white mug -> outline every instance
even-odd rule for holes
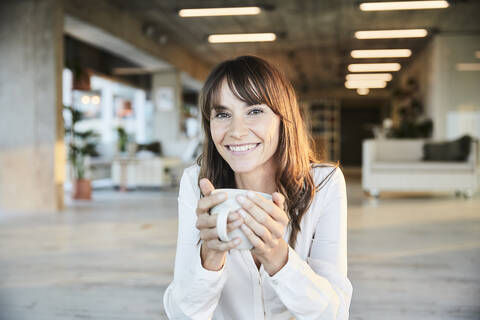
[[[237,237],[241,239],[241,243],[233,249],[248,250],[253,249],[253,246],[240,228],[234,230],[227,234],[227,229],[228,217],[230,213],[242,208],[235,198],[239,195],[242,195],[246,197],[249,190],[239,189],[217,189],[212,192],[213,194],[222,192],[227,194],[227,199],[223,202],[217,205],[210,210],[210,215],[217,215],[216,226],[218,236],[221,241],[230,241]],[[254,192],[260,195],[267,199],[271,200],[272,196],[269,194],[258,192]]]

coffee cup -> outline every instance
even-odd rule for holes
[[[216,224],[216,228],[218,236],[221,241],[231,241],[237,237],[241,239],[241,243],[234,249],[245,250],[249,250],[253,248],[253,246],[240,228],[235,229],[228,233],[227,228],[228,218],[229,214],[241,208],[241,205],[237,202],[236,197],[242,195],[246,197],[249,190],[239,189],[217,189],[212,192],[213,194],[220,193],[227,193],[227,199],[223,202],[210,209],[210,215],[217,215]],[[273,198],[270,194],[255,192],[255,193],[260,195],[267,199],[271,200]]]

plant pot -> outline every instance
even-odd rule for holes
[[[79,179],[74,181],[74,191],[72,196],[74,200],[75,199],[91,200],[91,189],[92,191],[91,185],[91,181],[87,179]]]

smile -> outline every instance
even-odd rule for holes
[[[227,145],[226,147],[231,151],[237,153],[245,153],[254,149],[259,145],[259,143],[255,143],[253,144],[235,145]]]

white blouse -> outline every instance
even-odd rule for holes
[[[165,312],[170,319],[318,319],[348,319],[352,290],[352,286],[347,276],[347,207],[345,181],[341,170],[330,167],[317,167],[312,169],[316,186],[333,170],[335,171],[315,196],[313,202],[300,223],[301,230],[298,234],[295,249],[289,248],[288,261],[284,267],[271,277],[264,270],[262,265],[258,270],[249,250],[230,250],[222,269],[218,271],[210,271],[203,268],[200,257],[199,232],[195,226],[197,218],[196,211],[197,202],[200,197],[200,190],[198,184],[199,167],[195,165],[186,169],[181,180],[178,200],[179,206],[178,237],[174,273],[174,279],[165,292],[164,299]],[[283,239],[288,242],[290,231],[288,229]]]

